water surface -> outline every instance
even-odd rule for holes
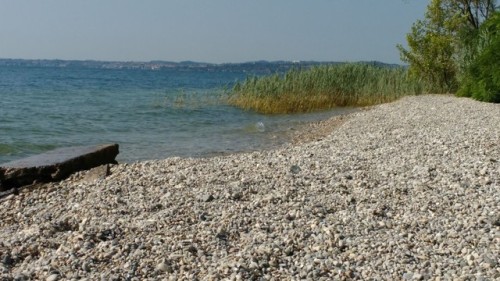
[[[306,122],[321,120],[343,112],[339,110],[310,114],[268,116],[245,111],[221,103],[216,97],[220,96],[225,88],[231,88],[237,80],[243,80],[248,75],[263,75],[246,71],[227,71],[223,69],[207,71],[196,69],[163,69],[157,70],[135,69],[103,69],[79,67],[48,67],[0,66],[0,163],[17,159],[59,147],[108,143],[117,143],[121,146],[118,161],[127,162],[150,159],[159,159],[173,156],[194,157],[271,148],[286,142],[285,132]]]

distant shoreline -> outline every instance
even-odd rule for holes
[[[212,69],[223,68],[237,70],[245,69],[249,70],[266,68],[270,65],[274,66],[279,65],[283,71],[295,67],[309,67],[319,65],[342,64],[347,62],[333,61],[267,61],[265,60],[233,63],[212,63],[189,61],[183,61],[179,62],[158,60],[148,61],[112,61],[90,60],[71,60],[49,59],[12,59],[0,58],[0,66],[15,66],[38,67],[81,67],[105,69],[137,69],[150,70],[173,69]],[[390,64],[377,61],[361,61],[364,63],[368,63],[380,66],[396,67],[401,65],[395,64]]]

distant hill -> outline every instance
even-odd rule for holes
[[[143,69],[154,70],[167,69],[190,70],[196,69],[212,71],[216,70],[221,71],[247,71],[251,72],[255,71],[262,72],[281,72],[295,67],[300,68],[308,68],[316,65],[339,64],[343,62],[328,62],[306,61],[258,61],[238,63],[227,63],[217,64],[189,61],[175,62],[158,60],[146,62],[119,62],[107,61],[85,60],[60,60],[56,59],[52,60],[38,59],[0,59],[0,66],[44,67],[59,67],[64,68],[69,67],[86,68],[109,69]],[[383,67],[398,67],[401,65],[393,64],[388,64],[376,61],[360,62]]]

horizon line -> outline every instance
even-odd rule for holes
[[[359,60],[355,61],[349,60],[282,60],[268,60],[264,59],[247,61],[233,62],[226,62],[216,63],[200,61],[190,60],[183,60],[179,61],[158,59],[148,60],[111,60],[89,59],[60,59],[54,58],[50,59],[44,58],[6,58],[0,57],[0,60],[7,60],[30,61],[52,61],[75,62],[91,62],[114,63],[168,63],[181,64],[185,63],[202,64],[214,65],[235,64],[257,63],[260,62],[275,63],[279,62],[296,63],[368,63],[373,62],[385,64],[390,65],[404,65],[399,63],[388,63],[383,61],[375,60]]]

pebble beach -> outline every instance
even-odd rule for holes
[[[80,172],[61,182],[40,185],[0,199],[0,280],[334,280],[500,280],[500,104],[491,104],[445,95],[424,95],[410,97],[311,125],[299,133],[305,141],[289,144],[277,149],[204,158],[174,158],[113,165],[107,177],[88,177],[89,172]]]

